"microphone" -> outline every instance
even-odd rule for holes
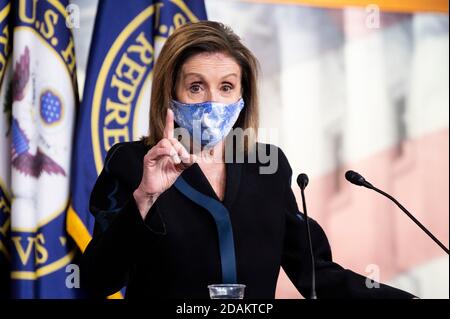
[[[396,204],[415,224],[419,227],[438,245],[449,255],[449,249],[444,246],[427,228],[423,225],[403,206],[398,202],[395,198],[374,186],[365,180],[363,176],[356,172],[350,170],[345,173],[345,178],[351,183],[359,186],[363,186],[367,188],[371,189],[379,193],[388,198]]]
[[[345,174],[345,178],[350,182],[354,184],[359,186],[363,186],[372,189],[373,187],[373,185],[366,181],[363,176],[356,172],[351,170],[348,170]]]
[[[311,236],[310,232],[309,221],[307,213],[306,203],[305,198],[304,191],[309,182],[309,179],[307,175],[303,173],[301,173],[297,178],[297,183],[301,191],[301,194],[304,214],[306,219],[307,238],[310,252],[312,268],[312,278],[311,299],[317,299],[316,290],[315,286],[316,286],[315,266],[315,262],[312,244]]]
[[[309,183],[309,179],[307,175],[303,173],[302,173],[300,174],[299,174],[297,179],[297,183],[301,190],[304,190],[308,184]]]

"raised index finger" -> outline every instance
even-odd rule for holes
[[[166,117],[164,132],[164,138],[173,138],[174,136],[174,115],[172,110],[168,108],[167,110]]]

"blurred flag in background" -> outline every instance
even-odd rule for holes
[[[0,0],[0,299],[9,297],[10,291],[10,258],[9,239],[11,218],[10,220],[11,205],[10,202],[11,198],[10,193],[10,151],[11,121],[11,93],[10,84],[11,64],[10,60],[11,50],[11,5],[9,0]]]
[[[67,286],[65,266],[72,261],[77,251],[77,247],[66,232],[65,224],[66,210],[68,206],[71,150],[77,93],[74,44],[70,29],[66,25],[66,8],[68,1],[44,1],[20,0],[1,3],[0,17],[2,32],[0,43],[1,54],[0,59],[2,116],[1,121],[1,167],[0,218],[1,236],[5,238],[8,223],[4,216],[10,210],[11,228],[7,244],[2,244],[1,248],[7,247],[10,262],[11,298],[68,298],[76,296],[78,291]],[[9,30],[5,24],[9,22]]]

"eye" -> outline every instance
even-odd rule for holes
[[[193,84],[189,87],[189,91],[192,93],[199,93],[201,91],[201,87],[200,84]]]
[[[226,93],[230,92],[233,88],[234,87],[230,84],[229,83],[225,84],[221,87],[222,91],[226,92]]]

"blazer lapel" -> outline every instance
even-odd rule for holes
[[[195,163],[185,170],[183,172],[181,175],[186,182],[192,187],[205,195],[215,199],[220,202],[220,201],[214,191],[208,180],[197,163]]]
[[[194,188],[205,195],[210,197],[220,202],[220,201],[211,185],[198,164],[194,163],[181,174],[185,181]],[[225,195],[223,203],[226,207],[230,207],[235,200],[237,196],[239,189],[241,179],[242,169],[242,164],[238,163],[226,163],[226,176]]]

